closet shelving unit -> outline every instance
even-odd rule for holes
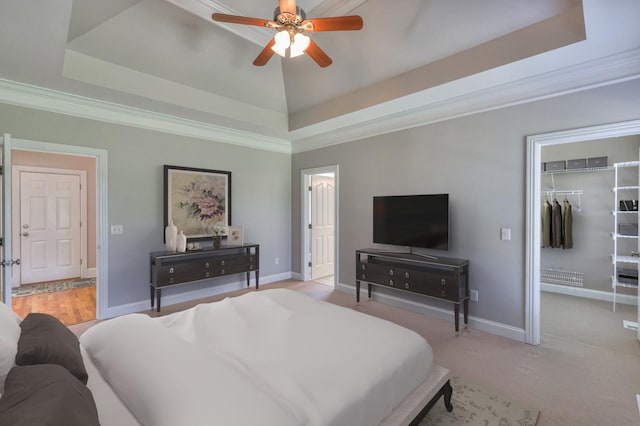
[[[548,199],[549,197],[553,198],[557,196],[577,196],[577,210],[581,212],[581,198],[584,193],[584,189],[557,189],[555,179],[555,175],[561,175],[581,173],[608,172],[615,170],[613,166],[607,166],[605,167],[598,167],[545,171],[541,171],[542,175],[550,175],[551,179],[551,189],[541,190],[541,196]],[[541,268],[541,279],[549,283],[573,286],[582,287],[584,280],[584,274],[580,272],[560,270],[553,268]]]
[[[639,235],[627,235],[619,233],[619,225],[621,217],[630,215],[636,220],[631,223],[638,223],[638,211],[626,211],[620,210],[619,200],[624,199],[631,199],[638,200],[640,189],[637,174],[634,182],[622,182],[621,170],[634,167],[637,168],[640,166],[640,161],[632,161],[630,162],[614,163],[614,186],[612,190],[614,194],[614,209],[612,213],[614,217],[614,227],[612,235],[614,240],[612,257],[613,271],[613,275],[611,278],[613,293],[613,311],[615,312],[616,306],[617,288],[638,288],[638,283],[619,282],[618,273],[621,267],[633,268],[637,269],[640,263],[640,257],[636,256],[632,256],[630,250],[626,250],[621,254],[618,247],[621,242],[632,240],[637,242],[634,246],[637,254]]]

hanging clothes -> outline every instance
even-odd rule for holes
[[[552,209],[552,238],[551,247],[558,248],[562,247],[562,208],[557,200],[558,199],[554,199]]]
[[[566,198],[563,203],[564,204],[563,227],[563,246],[565,249],[569,249],[573,248],[572,225],[572,207],[569,201]]]
[[[552,217],[552,206],[546,198],[543,203],[542,214],[542,247],[551,247],[552,235],[551,231]]]

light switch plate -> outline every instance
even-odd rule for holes
[[[509,228],[501,228],[500,240],[511,240],[511,229]]]
[[[114,235],[122,235],[123,233],[123,225],[111,225],[111,234]]]

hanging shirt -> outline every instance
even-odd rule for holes
[[[556,198],[554,199],[552,209],[552,247],[558,248],[562,247],[562,209]]]
[[[569,201],[566,198],[563,203],[564,205],[563,228],[563,247],[566,249],[570,249],[573,247],[572,230],[572,207]]]
[[[545,199],[543,203],[542,212],[542,247],[551,247],[552,235],[551,231],[552,215],[552,207],[548,200]]]

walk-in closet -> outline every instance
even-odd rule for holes
[[[554,294],[585,299],[585,303],[600,303],[602,315],[616,314],[617,333],[630,339],[636,338],[638,289],[638,203],[640,135],[542,147],[541,202],[542,231],[540,253],[542,303]],[[550,315],[576,325],[586,319],[572,316],[572,312],[561,312],[563,304],[555,300],[546,307],[553,306],[552,310],[543,310],[543,315]]]

